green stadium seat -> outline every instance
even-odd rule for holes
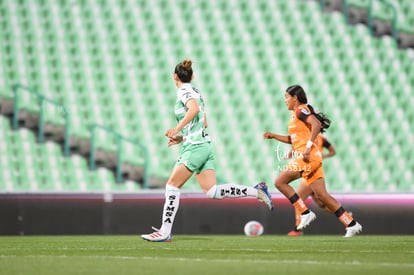
[[[309,92],[310,103],[333,118],[333,125],[328,134],[339,155],[326,163],[326,174],[331,192],[365,192],[412,191],[412,161],[405,149],[413,146],[407,136],[412,136],[409,122],[414,118],[410,107],[414,102],[409,93],[414,81],[410,74],[413,52],[397,50],[391,38],[373,39],[365,26],[348,27],[341,13],[323,14],[316,1],[197,1],[197,5],[187,1],[110,1],[52,2],[30,2],[6,0],[0,7],[3,16],[1,40],[5,42],[1,50],[0,93],[11,95],[11,85],[19,83],[34,87],[47,96],[65,104],[70,113],[71,134],[89,138],[89,125],[95,123],[108,127],[148,146],[151,174],[166,180],[175,162],[177,149],[167,147],[164,131],[175,124],[172,107],[175,101],[175,87],[171,78],[173,66],[184,57],[192,57],[195,62],[196,78],[194,83],[206,96],[210,135],[215,139],[217,175],[223,180],[253,185],[258,180],[273,181],[277,173],[274,151],[277,143],[261,141],[261,134],[267,130],[284,133],[289,115],[283,102],[283,89],[294,83],[301,83]],[[116,184],[112,173],[101,169],[90,173],[86,160],[78,157],[63,158],[60,148],[51,144],[39,145],[29,132],[11,131],[3,120],[4,136],[8,146],[0,149],[14,156],[11,160],[1,159],[8,168],[1,173],[0,191],[37,191],[100,192],[140,190],[136,184]],[[412,26],[411,4],[406,1],[393,1],[399,12],[399,27]],[[97,146],[113,151],[116,145],[112,137],[97,132]],[[63,118],[52,107],[46,111],[46,120],[61,124]],[[127,150],[125,161],[143,163],[139,150]],[[389,12],[374,4],[375,17],[389,18]],[[21,100],[21,107],[36,110],[29,95]],[[16,168],[20,162],[34,166],[26,171]],[[189,190],[199,189],[194,179],[185,188]],[[379,107],[374,111],[365,104],[369,99]],[[366,6],[368,1],[350,1],[349,4]],[[403,162],[401,166],[395,164],[395,158]],[[373,146],[366,146],[365,140],[369,140]],[[389,143],[396,144],[390,151]]]

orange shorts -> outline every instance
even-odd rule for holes
[[[324,173],[322,163],[322,159],[319,154],[315,153],[317,152],[311,152],[310,158],[309,162],[305,162],[302,157],[294,159],[288,163],[285,169],[289,171],[297,171],[301,172],[301,175],[303,179],[302,183],[308,186],[315,181],[320,178],[324,178]]]

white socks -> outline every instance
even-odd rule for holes
[[[160,229],[161,232],[165,234],[171,234],[171,232],[175,216],[177,212],[179,206],[180,194],[180,189],[173,186],[169,184],[166,184],[165,199],[162,218],[162,225]]]
[[[258,196],[258,190],[252,187],[239,185],[237,184],[229,183],[227,184],[215,185],[210,189],[207,191],[206,195],[210,198],[217,199],[230,198],[249,197],[253,197],[257,198]]]
[[[180,189],[173,186],[169,184],[166,184],[165,201],[163,209],[161,232],[168,235],[171,234],[172,228],[177,211],[178,211],[180,199]],[[258,190],[252,187],[239,185],[238,184],[228,183],[229,184],[215,185],[210,189],[206,193],[209,198],[218,199],[228,198],[251,197],[258,198]]]

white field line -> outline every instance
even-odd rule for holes
[[[151,250],[188,251],[196,251],[233,252],[246,252],[269,253],[304,253],[308,251],[302,249],[266,249],[244,248],[212,248],[208,249],[204,248],[187,248],[165,247],[161,247],[157,246],[141,248],[140,249]],[[125,248],[119,247],[111,247],[113,248],[104,247],[98,246],[100,247],[87,246],[89,247],[67,247],[53,248],[54,251],[89,251],[87,250],[96,251],[135,251],[139,248],[133,247],[129,247]],[[343,250],[333,249],[329,250],[323,249],[319,250],[317,249],[312,249],[312,252],[317,252],[322,254],[333,253],[362,253],[379,254],[390,253],[390,250],[380,250],[376,249],[370,250],[362,250],[358,251],[352,250]],[[28,248],[10,247],[4,248],[3,246],[2,251],[32,251],[34,248]],[[50,248],[45,247],[43,248],[38,247],[34,250],[41,251],[50,251]],[[403,253],[410,253],[414,254],[414,250],[408,250]],[[168,242],[167,245],[171,245]]]
[[[315,260],[283,259],[257,259],[235,258],[230,259],[208,258],[176,257],[164,257],[142,256],[111,256],[107,255],[97,256],[89,256],[45,255],[0,255],[0,259],[8,259],[13,258],[22,259],[26,258],[31,259],[51,258],[58,259],[89,259],[112,260],[135,260],[156,261],[159,263],[163,261],[184,262],[205,262],[209,263],[213,262],[218,263],[237,263],[262,264],[266,263],[271,264],[297,264],[320,265],[339,265],[354,266],[397,267],[412,268],[414,267],[414,263],[386,262],[380,262],[382,263],[374,262],[348,261],[319,261]]]

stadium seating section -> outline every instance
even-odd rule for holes
[[[390,1],[388,0],[347,0],[348,4],[352,6],[363,8],[368,8],[371,1],[373,12],[373,18],[385,21],[392,21],[393,12],[389,5],[383,3],[390,3],[395,9],[397,13],[397,25],[399,30],[406,32],[413,33],[414,31],[414,17],[413,13],[414,9],[414,2],[407,0]]]
[[[5,0],[0,2],[0,95],[12,97],[12,85],[17,83],[31,87],[66,106],[71,115],[71,135],[89,137],[89,124],[100,124],[146,145],[150,154],[150,175],[167,180],[178,153],[178,148],[167,148],[164,131],[175,125],[173,110],[176,95],[172,75],[175,64],[188,57],[194,60],[195,77],[193,84],[205,95],[210,133],[215,143],[217,173],[220,180],[250,185],[262,180],[272,183],[282,165],[286,163],[277,152],[289,150],[288,146],[261,139],[264,131],[286,133],[289,114],[284,104],[284,91],[289,85],[297,83],[304,87],[313,106],[328,115],[334,121],[326,136],[337,149],[337,155],[324,163],[329,190],[333,192],[414,192],[414,159],[411,154],[414,147],[414,96],[414,50],[398,50],[390,37],[377,39],[369,35],[368,29],[362,25],[346,26],[342,13],[323,13],[317,1],[171,0],[103,0],[89,1]],[[0,116],[0,147],[1,153],[0,192],[122,192],[139,190],[140,186],[132,182],[116,184],[113,174],[104,169],[90,172],[86,161],[79,156],[64,157],[56,143],[37,144],[33,133],[24,129],[13,131],[7,119]],[[399,26],[413,30],[413,0],[393,1],[399,10]],[[57,108],[47,107],[45,121],[62,124],[62,116]],[[21,102],[22,108],[37,111],[36,99],[25,93]],[[98,144],[103,148],[113,148],[114,142],[100,133]],[[139,152],[128,150],[127,159],[140,160]],[[190,190],[200,190],[193,179],[184,188]]]

